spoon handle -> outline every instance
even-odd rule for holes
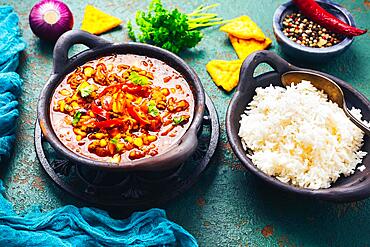
[[[355,125],[363,131],[364,131],[366,135],[370,136],[370,128],[368,127],[361,121],[354,116],[353,115],[348,109],[345,103],[344,102],[343,109],[345,113]]]

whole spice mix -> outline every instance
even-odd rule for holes
[[[321,48],[330,47],[337,44],[343,40],[343,36],[334,33],[330,31],[318,24],[310,20],[302,14],[298,13],[293,13],[286,16],[283,21],[283,33],[291,40],[295,42],[300,45],[315,48]]]

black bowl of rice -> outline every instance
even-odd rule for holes
[[[229,105],[226,118],[226,127],[229,141],[234,152],[247,169],[267,183],[279,189],[319,199],[331,201],[344,202],[361,200],[370,196],[370,150],[370,139],[347,118],[342,109],[327,99],[326,94],[317,90],[308,80],[285,88],[281,82],[281,75],[291,70],[311,71],[293,66],[271,51],[259,51],[250,55],[244,62],[241,69],[238,87]],[[367,98],[344,81],[330,75],[317,71],[313,71],[330,78],[336,82],[343,90],[348,107],[355,116],[368,124],[365,120],[370,120],[370,103]],[[258,76],[253,75],[256,68],[261,63],[269,64],[275,70]]]

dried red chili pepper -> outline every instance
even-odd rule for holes
[[[303,14],[312,20],[324,27],[338,34],[352,37],[353,36],[358,36],[363,34],[367,32],[367,30],[362,30],[358,28],[349,25],[339,19],[333,15],[329,13],[313,0],[292,0],[295,4]]]

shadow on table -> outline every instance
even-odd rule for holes
[[[277,235],[281,235],[278,239],[290,237],[300,241],[306,245],[311,246],[336,245],[342,242],[346,246],[357,246],[353,241],[358,239],[358,244],[366,244],[366,237],[359,234],[359,238],[355,237],[355,231],[352,227],[355,222],[355,228],[365,232],[369,230],[368,217],[364,209],[369,200],[349,203],[336,203],[317,200],[278,190],[266,184],[251,174],[246,174],[249,186],[253,186],[254,190],[254,196],[247,199],[252,199],[254,213],[263,219],[263,221],[274,226]],[[347,237],[353,235],[351,238]]]

